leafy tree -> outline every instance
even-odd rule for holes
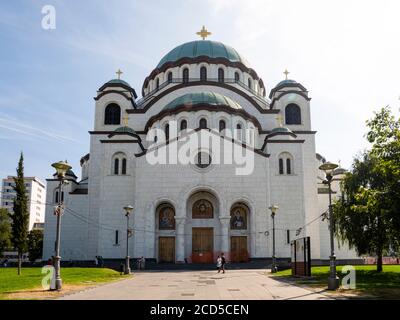
[[[400,120],[396,120],[387,107],[375,113],[375,117],[367,122],[369,130],[366,136],[372,146],[371,150],[365,152],[360,156],[354,159],[352,169],[346,176],[342,184],[345,197],[334,204],[335,222],[335,231],[338,237],[356,249],[359,254],[375,254],[377,258],[377,271],[382,272],[382,256],[391,250],[398,250],[400,241],[400,208],[399,204],[400,194],[400,130]]]
[[[0,208],[0,257],[2,257],[5,250],[10,248],[11,246],[11,227],[9,214],[7,209],[5,208]]]
[[[29,232],[28,237],[28,247],[29,259],[32,263],[36,261],[38,259],[42,257],[43,237],[43,232],[40,230],[33,230]]]
[[[14,247],[18,252],[18,275],[22,274],[21,273],[22,257],[23,253],[27,251],[27,239],[29,218],[27,202],[28,202],[24,180],[23,153],[21,153],[20,159],[18,164],[17,173],[17,177],[14,177],[15,186],[13,187],[16,192],[16,196],[14,200],[13,214],[11,214],[12,224],[12,243]]]

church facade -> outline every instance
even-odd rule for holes
[[[311,257],[315,260],[328,260],[330,255],[328,221],[323,217],[328,208],[327,188],[321,183],[325,176],[317,167],[326,160],[315,151],[315,135],[311,123],[311,99],[305,87],[298,82],[286,78],[271,89],[268,95],[262,79],[243,57],[233,48],[222,43],[203,39],[182,44],[167,53],[144,81],[140,100],[132,87],[119,76],[100,87],[95,98],[94,127],[90,132],[90,152],[81,158],[81,180],[71,170],[66,177],[67,183],[60,194],[56,177],[47,180],[47,200],[55,205],[62,198],[65,207],[61,226],[61,256],[63,260],[93,261],[96,255],[107,259],[123,259],[129,242],[129,256],[135,258],[143,257],[169,263],[212,263],[222,251],[232,263],[272,257],[272,220],[270,208],[273,204],[279,207],[275,216],[275,232],[276,254],[277,258],[291,258],[290,242],[294,239],[307,236],[311,237]],[[54,208],[50,205],[46,212],[43,259],[53,257],[56,232]],[[337,259],[354,259],[357,254],[336,242]],[[128,226],[124,208],[127,204],[134,207]],[[334,179],[334,197],[340,196],[338,179]],[[337,177],[344,171],[338,170]]]

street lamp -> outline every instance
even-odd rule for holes
[[[274,221],[275,215],[279,207],[275,205],[272,205],[268,208],[271,210],[271,214],[273,226],[273,248],[272,265],[271,272],[273,273],[277,272],[276,258],[275,249],[275,223]]]
[[[130,231],[131,231],[129,228],[129,217],[133,210],[133,207],[129,205],[122,208],[126,211],[125,215],[127,218],[127,230],[126,249],[126,254],[125,269],[124,273],[126,274],[130,274],[130,265],[129,260],[130,262],[129,251],[129,243]]]
[[[59,188],[58,205],[55,211],[57,218],[56,237],[55,260],[54,264],[56,280],[55,281],[55,290],[61,290],[62,286],[62,281],[60,271],[60,259],[61,261],[60,252],[60,245],[61,223],[62,207],[63,201],[62,192],[62,187],[64,183],[65,176],[68,170],[72,168],[66,161],[61,161],[51,164],[56,170],[59,181]]]
[[[331,251],[330,258],[330,274],[328,280],[328,290],[336,290],[339,286],[339,279],[336,273],[336,259],[334,251],[334,224],[333,215],[331,194],[332,194],[331,186],[331,182],[333,177],[333,172],[339,165],[330,162],[326,162],[318,167],[319,169],[325,172],[326,176],[326,180],[323,181],[323,183],[328,185],[329,193],[329,218],[330,240],[330,247]]]

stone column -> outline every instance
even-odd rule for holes
[[[221,225],[221,251],[224,252],[226,258],[229,259],[230,259],[229,254],[229,230],[230,220],[230,216],[223,216],[219,217]]]
[[[175,218],[176,226],[176,263],[184,263],[185,261],[185,227],[186,217],[177,217]]]

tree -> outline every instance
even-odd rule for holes
[[[395,119],[391,114],[390,109],[386,107],[375,113],[375,117],[367,122],[369,130],[366,136],[372,146],[371,150],[365,152],[360,156],[354,159],[352,169],[346,176],[342,184],[345,197],[334,204],[335,223],[335,233],[342,240],[348,242],[350,247],[354,247],[359,254],[375,254],[377,258],[377,271],[382,272],[382,256],[392,250],[398,250],[400,241],[400,205],[400,137],[399,133],[400,121]]]
[[[43,232],[40,230],[33,230],[29,232],[28,237],[28,248],[29,258],[30,262],[34,262],[38,259],[42,257],[43,237]]]
[[[22,274],[21,273],[22,257],[23,253],[27,251],[27,241],[28,227],[29,217],[27,204],[28,200],[24,180],[23,153],[21,152],[20,160],[19,161],[17,171],[17,175],[18,176],[14,177],[15,186],[13,187],[16,192],[16,196],[14,200],[13,214],[11,214],[12,224],[12,243],[14,247],[18,253],[18,275]]]
[[[9,214],[7,209],[5,208],[0,208],[0,257],[2,257],[5,250],[10,248],[11,246],[11,227]]]

